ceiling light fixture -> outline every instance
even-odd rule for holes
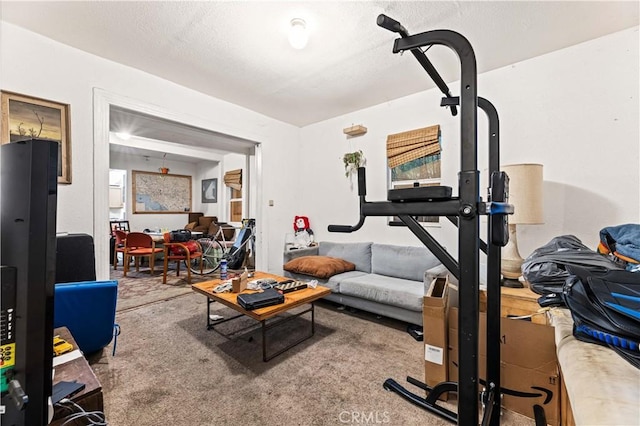
[[[308,35],[305,21],[299,18],[295,18],[290,21],[289,38],[289,42],[293,48],[298,49],[303,49],[306,45],[308,41]]]

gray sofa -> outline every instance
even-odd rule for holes
[[[284,252],[284,266],[291,260],[303,256],[328,256],[346,260],[356,265],[356,270],[336,274],[325,280],[298,273],[284,271],[285,276],[295,279],[305,281],[316,279],[318,283],[331,289],[332,293],[325,299],[358,309],[393,318],[413,324],[422,325],[422,306],[424,294],[434,277],[441,275],[446,271],[441,263],[426,247],[409,247],[367,242],[351,243],[320,242],[318,246]]]

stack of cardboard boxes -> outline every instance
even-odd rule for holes
[[[547,423],[556,426],[560,424],[560,377],[557,362],[554,331],[551,326],[533,323],[529,320],[503,318],[501,320],[501,386],[503,390],[502,406],[506,409],[534,418],[533,405],[540,405],[544,410]],[[449,278],[435,278],[424,298],[423,314],[425,353],[425,382],[430,388],[443,381],[458,381],[458,357],[465,355],[458,353],[458,329],[457,288],[449,282]],[[481,312],[479,332],[479,376],[483,381],[486,376],[486,314]]]

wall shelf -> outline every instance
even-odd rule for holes
[[[367,133],[367,128],[361,125],[353,125],[355,126],[348,127],[343,129],[343,133],[353,137],[354,136],[359,136]]]

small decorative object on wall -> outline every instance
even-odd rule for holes
[[[134,200],[133,209],[133,214],[172,213],[182,213],[191,211],[192,199],[192,195],[191,176],[181,175],[174,175],[152,172],[132,171],[132,195]]]
[[[362,135],[367,133],[367,128],[361,125],[353,125],[355,126],[348,127],[343,129],[343,133],[351,137],[354,137]]]
[[[357,169],[362,166],[366,165],[366,160],[362,151],[363,150],[359,150],[354,152],[344,154],[343,159],[345,170],[345,176],[349,178],[352,174],[357,173]]]
[[[58,142],[59,146],[58,165],[58,184],[71,184],[70,120],[69,105],[16,93],[1,91],[2,129],[1,144],[12,143],[24,140],[37,139],[52,140]]]
[[[202,179],[202,203],[217,203],[217,186],[218,178],[214,178],[210,179]]]

